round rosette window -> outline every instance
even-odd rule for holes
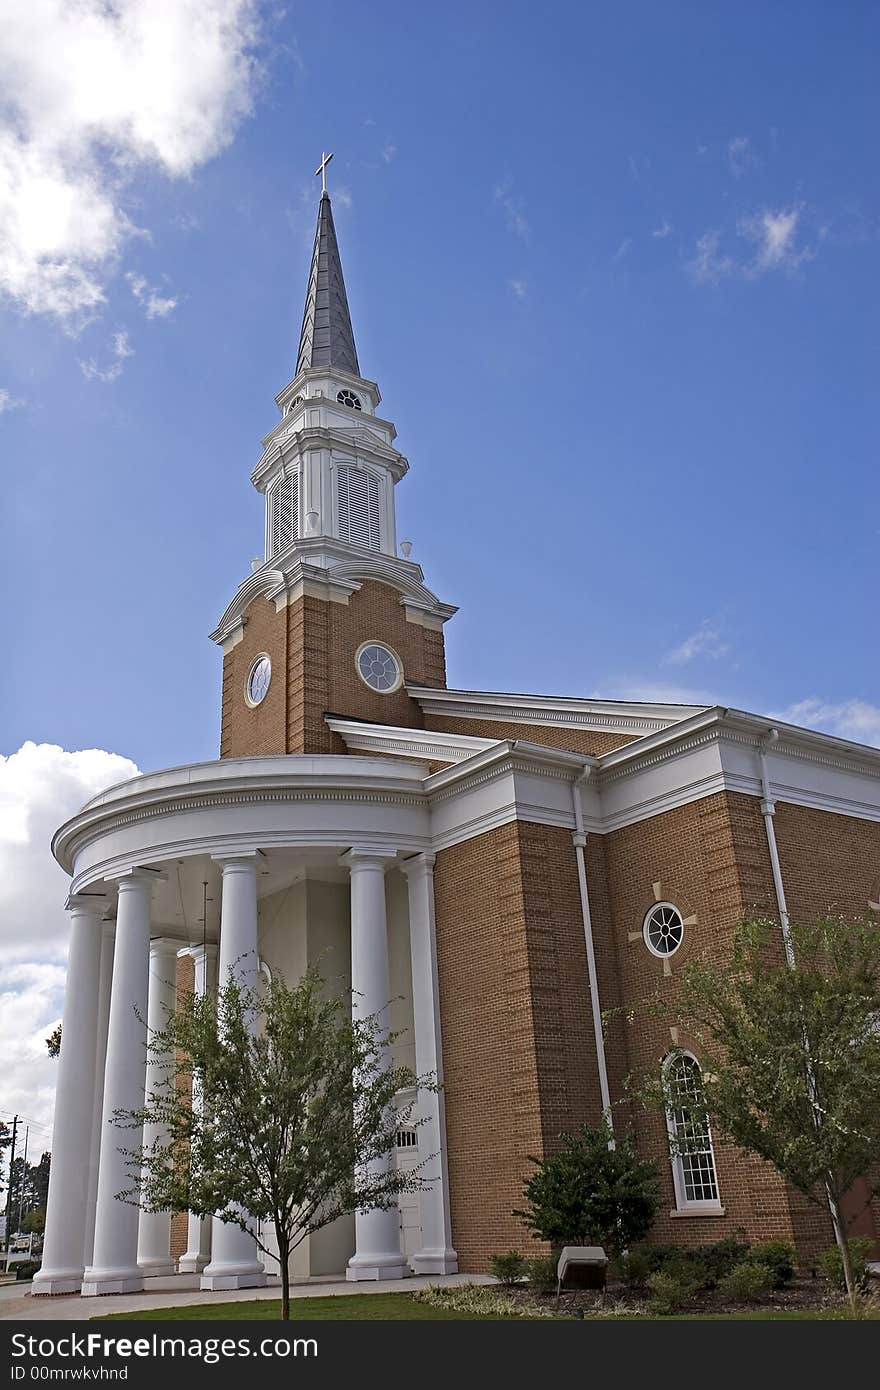
[[[663,957],[670,956],[681,946],[684,932],[683,920],[680,912],[673,904],[666,902],[656,904],[646,915],[643,926],[643,933],[646,945],[653,954]]]
[[[252,707],[258,706],[266,696],[271,680],[271,662],[268,654],[260,654],[252,664],[247,679],[245,687],[245,695],[247,703]]]
[[[397,655],[386,646],[375,642],[369,642],[362,645],[358,650],[356,657],[356,665],[359,676],[370,689],[384,694],[391,693],[399,688],[403,679],[402,665]]]

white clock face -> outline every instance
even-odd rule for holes
[[[387,647],[378,643],[372,642],[363,644],[357,653],[356,662],[359,675],[368,687],[380,693],[390,693],[399,688],[403,677],[401,663],[395,654]]]
[[[256,659],[251,667],[246,684],[246,699],[248,704],[254,707],[260,704],[265,697],[271,681],[271,662],[268,655],[262,654]]]

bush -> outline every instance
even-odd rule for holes
[[[18,1263],[15,1267],[15,1274],[16,1280],[20,1281],[32,1279],[41,1266],[40,1260],[26,1260]]]
[[[789,1286],[794,1278],[796,1255],[794,1247],[786,1241],[774,1241],[752,1248],[749,1257],[750,1261],[766,1266],[770,1270],[774,1289],[781,1289]]]
[[[519,1282],[525,1275],[527,1271],[527,1262],[523,1256],[516,1251],[510,1251],[506,1254],[490,1256],[490,1272],[505,1286],[512,1286]]]
[[[522,1218],[531,1234],[555,1247],[601,1245],[609,1255],[618,1254],[647,1235],[660,1204],[658,1164],[640,1157],[630,1136],[618,1135],[614,1148],[609,1148],[611,1133],[606,1124],[594,1130],[585,1125],[574,1133],[562,1135],[559,1151],[543,1159],[529,1159],[536,1167],[523,1192],[529,1206],[513,1213]]]
[[[527,1275],[530,1288],[538,1294],[555,1294],[558,1286],[558,1262],[556,1258],[551,1257],[535,1257],[528,1260],[527,1265]]]
[[[724,1297],[743,1302],[751,1302],[766,1294],[773,1285],[773,1274],[767,1265],[750,1260],[739,1263],[719,1281],[718,1287]]]
[[[709,1246],[701,1247],[693,1252],[702,1262],[706,1272],[703,1287],[710,1289],[719,1285],[721,1281],[739,1265],[753,1258],[750,1252],[750,1244],[733,1234]]]
[[[430,1286],[413,1292],[412,1297],[416,1302],[468,1317],[526,1317],[530,1315],[529,1310],[501,1291],[491,1286],[465,1284],[450,1286]]]
[[[640,1253],[647,1262],[650,1273],[661,1271],[692,1285],[697,1289],[714,1289],[722,1278],[749,1255],[750,1245],[734,1236],[729,1236],[713,1244],[701,1247],[665,1246],[645,1247]]]
[[[855,1287],[863,1291],[867,1287],[869,1278],[867,1267],[867,1260],[874,1243],[869,1237],[854,1237],[847,1240]],[[824,1275],[838,1287],[845,1290],[845,1282],[842,1257],[839,1248],[836,1244],[822,1253],[819,1258],[819,1265]]]
[[[647,1250],[636,1248],[614,1259],[611,1266],[614,1277],[631,1290],[641,1290],[647,1286],[649,1277],[658,1267],[653,1263],[651,1253]]]
[[[660,1270],[649,1276],[647,1283],[651,1293],[650,1312],[656,1316],[668,1316],[680,1307],[695,1291],[695,1287],[679,1275],[664,1270]]]

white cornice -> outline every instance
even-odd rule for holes
[[[474,754],[494,746],[492,740],[455,734],[437,733],[415,729],[373,724],[327,716],[326,722],[333,731],[339,733],[349,748],[359,751],[378,751],[397,754],[404,757],[455,764],[469,758]]]
[[[426,687],[408,686],[408,693],[417,700],[426,713],[465,718],[481,718],[507,722],[531,723],[559,727],[588,728],[600,731],[627,733],[640,736],[663,730],[693,715],[704,711],[704,707],[634,703],[494,692],[476,692],[457,690],[437,691]]]
[[[283,458],[300,456],[311,450],[327,449],[365,458],[378,467],[387,469],[397,483],[409,469],[408,459],[386,444],[366,426],[308,425],[289,424],[282,420],[265,439],[263,453],[252,471],[251,481],[259,491],[265,491],[269,477]]]

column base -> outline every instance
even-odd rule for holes
[[[210,1262],[208,1257],[204,1256],[199,1253],[193,1253],[188,1251],[179,1258],[177,1265],[177,1272],[180,1274],[201,1274]]]
[[[142,1292],[144,1288],[144,1277],[138,1267],[131,1268],[113,1269],[87,1268],[84,1272],[81,1288],[81,1296],[86,1297]]]
[[[457,1252],[452,1248],[445,1249],[422,1249],[412,1255],[409,1262],[414,1274],[421,1276],[434,1275],[449,1275],[458,1273],[458,1261]]]
[[[353,1256],[346,1267],[346,1280],[350,1282],[388,1280],[407,1277],[411,1272],[400,1252],[390,1252],[386,1254],[366,1254]]]
[[[138,1268],[144,1278],[150,1278],[171,1276],[177,1273],[176,1261],[166,1257],[138,1261]]]
[[[227,1264],[213,1261],[202,1271],[199,1288],[204,1291],[214,1291],[261,1287],[266,1287],[267,1277],[262,1264],[255,1262],[231,1262]]]
[[[31,1289],[31,1296],[48,1296],[75,1293],[80,1290],[83,1280],[83,1269],[76,1270],[40,1271],[34,1276]]]

